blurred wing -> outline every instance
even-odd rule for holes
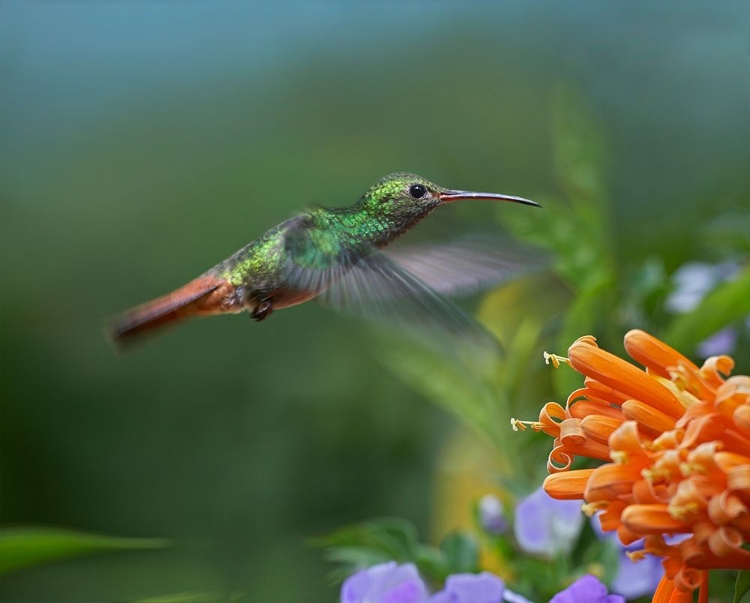
[[[475,319],[447,300],[386,254],[373,246],[366,244],[340,248],[325,239],[325,235],[305,229],[287,233],[287,250],[291,260],[286,279],[290,286],[321,291],[318,299],[323,303],[341,312],[372,320],[420,335],[450,335],[451,339],[458,337],[481,343],[485,347],[497,348],[497,341]]]
[[[416,277],[434,291],[446,295],[471,294],[484,289],[496,286],[522,275],[542,268],[547,262],[541,251],[501,237],[486,235],[474,235],[443,244],[418,245],[400,248],[390,248],[385,252],[398,265]]]

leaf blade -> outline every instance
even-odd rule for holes
[[[147,538],[127,538],[86,533],[60,528],[26,527],[0,529],[0,576],[27,568],[60,560],[98,553],[128,550],[141,550],[162,548],[168,545],[167,540]]]

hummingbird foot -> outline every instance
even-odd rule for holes
[[[272,303],[270,299],[266,299],[261,301],[255,309],[250,312],[250,318],[255,321],[261,321],[268,317],[273,311],[273,307]]]

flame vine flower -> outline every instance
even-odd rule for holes
[[[552,401],[543,406],[538,422],[511,421],[515,429],[531,428],[554,437],[544,488],[552,498],[584,501],[583,510],[590,515],[598,513],[603,531],[614,531],[625,546],[644,538],[644,549],[628,553],[635,562],[649,554],[661,557],[664,573],[654,595],[654,603],[691,603],[694,590],[699,590],[701,603],[707,601],[707,572],[712,569],[750,569],[750,551],[743,548],[750,534],[750,376],[729,376],[735,364],[730,356],[710,356],[700,368],[663,342],[642,331],[634,329],[625,336],[625,349],[645,371],[599,348],[592,336],[581,337],[569,349],[567,358],[546,354],[555,367],[564,362],[585,376],[584,387],[571,393],[564,407]],[[605,461],[598,468],[570,470],[576,456]],[[683,535],[682,539],[669,539],[674,535]]]

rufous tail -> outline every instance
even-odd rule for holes
[[[236,312],[241,310],[233,300],[234,286],[222,279],[211,276],[202,276],[168,294],[128,310],[108,327],[109,336],[116,345],[124,345],[143,335],[151,333],[190,317]]]

